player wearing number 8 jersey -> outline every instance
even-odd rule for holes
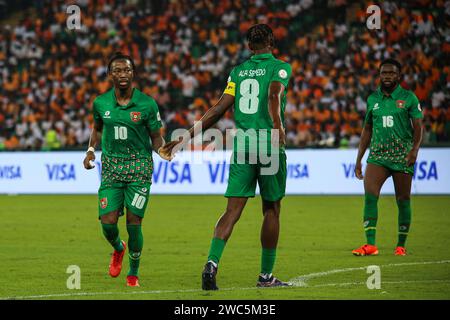
[[[120,239],[117,225],[119,216],[124,215],[124,209],[127,208],[127,230],[129,237],[128,243],[130,268],[127,277],[127,286],[139,286],[138,277],[138,272],[143,244],[143,239],[141,223],[148,203],[153,167],[152,148],[157,151],[165,144],[160,132],[162,125],[157,104],[153,99],[132,86],[132,81],[134,73],[134,63],[129,56],[118,53],[108,63],[108,74],[113,83],[114,88],[96,98],[93,104],[93,111],[94,125],[84,163],[85,169],[92,169],[91,161],[95,159],[94,148],[101,139],[102,149],[102,172],[101,183],[98,194],[98,201],[99,217],[104,235],[114,249],[109,268],[109,272],[112,277],[117,277],[120,273],[126,248],[125,242]]]
[[[364,227],[368,243],[353,251],[353,255],[378,255],[378,249],[375,244],[375,238],[378,215],[378,209],[377,204],[381,188],[388,177],[392,176],[394,184],[398,210],[398,240],[394,255],[406,255],[405,245],[411,222],[411,213],[410,196],[412,177],[414,173],[414,165],[417,157],[422,135],[422,112],[419,101],[413,92],[404,89],[400,86],[401,64],[393,59],[387,59],[380,64],[380,87],[368,97],[365,122],[356,162],[355,173],[359,179],[363,179],[361,161],[366,150],[370,143],[370,152],[367,162],[367,166],[364,178],[365,199],[364,212]]]
[[[274,41],[272,30],[265,24],[251,26],[247,33],[248,45],[253,54],[251,58],[232,70],[224,93],[217,104],[211,108],[190,131],[183,141],[187,141],[200,129],[206,130],[218,121],[223,114],[234,105],[234,114],[237,130],[232,161],[230,168],[227,191],[225,195],[228,199],[226,211],[219,219],[216,225],[207,261],[202,274],[202,289],[207,290],[216,290],[216,276],[218,265],[226,243],[231,235],[234,225],[239,219],[249,197],[254,197],[256,185],[258,182],[262,199],[263,219],[261,234],[262,255],[261,260],[261,270],[257,285],[267,287],[289,285],[273,277],[272,272],[275,261],[279,230],[280,201],[285,194],[286,178],[286,156],[284,150],[285,139],[284,122],[284,113],[287,88],[292,69],[289,64],[275,58],[271,53]],[[164,150],[169,153],[180,142],[174,141],[167,144]],[[266,163],[261,159],[270,154],[271,161]]]

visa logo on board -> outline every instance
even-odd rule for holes
[[[416,163],[414,170],[413,180],[438,180],[438,174],[437,165],[435,161],[421,161]],[[351,178],[355,178],[355,172],[354,174],[355,167],[355,163],[343,163],[342,166],[343,166],[344,174],[347,179]],[[365,167],[363,164],[363,174]]]
[[[59,181],[76,180],[75,168],[74,164],[67,164],[63,163],[65,164],[46,164],[48,179],[51,181]]]
[[[187,163],[181,164],[178,162],[166,162],[160,161],[154,168],[153,175],[153,179],[154,183],[168,183],[172,184],[185,182],[192,183],[192,178],[190,165]]]
[[[5,166],[0,166],[0,179],[5,179],[9,180],[20,179],[22,178],[21,171],[21,167],[19,166],[11,165],[7,165]]]

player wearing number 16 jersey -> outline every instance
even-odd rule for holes
[[[251,26],[247,33],[248,45],[253,54],[251,58],[232,70],[224,93],[220,99],[189,132],[184,141],[189,140],[200,126],[204,131],[217,122],[224,113],[234,105],[234,114],[237,131],[237,135],[234,141],[234,151],[229,173],[228,186],[225,195],[228,199],[226,211],[219,219],[216,225],[207,261],[202,274],[202,289],[207,290],[217,290],[216,277],[219,261],[235,224],[239,219],[249,197],[254,197],[256,185],[258,182],[262,199],[263,219],[261,234],[262,255],[261,262],[261,271],[257,285],[265,287],[288,285],[271,275],[275,261],[279,230],[280,201],[285,194],[286,178],[286,156],[284,150],[285,137],[284,124],[284,113],[287,88],[292,69],[289,64],[275,58],[271,52],[274,40],[272,30],[265,24]],[[172,149],[181,142],[174,141],[167,144],[163,151],[170,154]],[[263,161],[264,151],[271,154],[273,160],[270,164]]]
[[[93,111],[94,125],[84,163],[85,169],[92,169],[91,161],[95,159],[94,149],[101,139],[102,151],[102,174],[101,183],[98,194],[98,203],[99,217],[104,235],[114,249],[109,268],[109,274],[113,277],[119,276],[122,266],[122,262],[126,249],[126,243],[120,239],[117,225],[119,216],[123,216],[125,207],[127,211],[126,219],[128,236],[129,262],[130,267],[127,277],[127,286],[139,286],[138,273],[141,252],[143,247],[143,238],[141,225],[148,202],[153,168],[152,148],[157,152],[165,144],[159,130],[162,126],[157,104],[153,99],[132,86],[132,82],[135,70],[133,61],[129,56],[118,53],[108,63],[108,74],[113,83],[114,88],[96,98],[93,104]]]
[[[411,222],[411,212],[410,197],[412,177],[414,173],[414,166],[417,157],[422,135],[422,112],[419,101],[413,92],[404,89],[400,86],[401,64],[393,59],[387,59],[380,64],[380,87],[370,95],[367,101],[367,111],[356,162],[355,173],[358,179],[363,179],[361,161],[366,150],[370,143],[370,152],[364,178],[365,199],[364,212],[364,227],[367,240],[366,244],[357,249],[353,250],[353,254],[359,256],[378,254],[378,249],[375,244],[375,237],[378,214],[377,204],[381,188],[388,177],[392,176],[394,184],[398,210],[398,241],[394,254],[400,256],[406,255],[405,245]]]

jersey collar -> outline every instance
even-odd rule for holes
[[[393,99],[397,99],[402,89],[402,88],[399,83],[396,88],[394,90],[390,95],[386,95],[381,89],[381,86],[378,87],[378,91],[382,98],[386,97],[391,97]]]
[[[114,102],[114,107],[116,107],[122,109],[126,109],[131,107],[137,104],[137,89],[135,88],[133,88],[132,95],[130,101],[126,106],[120,105],[118,103],[115,94],[114,88],[112,88],[111,91],[111,95]]]
[[[255,61],[259,61],[268,59],[272,59],[275,57],[271,54],[273,53],[263,53],[261,54],[256,54],[251,57],[251,60]]]

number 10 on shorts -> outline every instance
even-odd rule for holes
[[[136,192],[132,201],[131,205],[137,208],[138,209],[142,209],[145,204],[146,200],[146,197],[137,193]]]

